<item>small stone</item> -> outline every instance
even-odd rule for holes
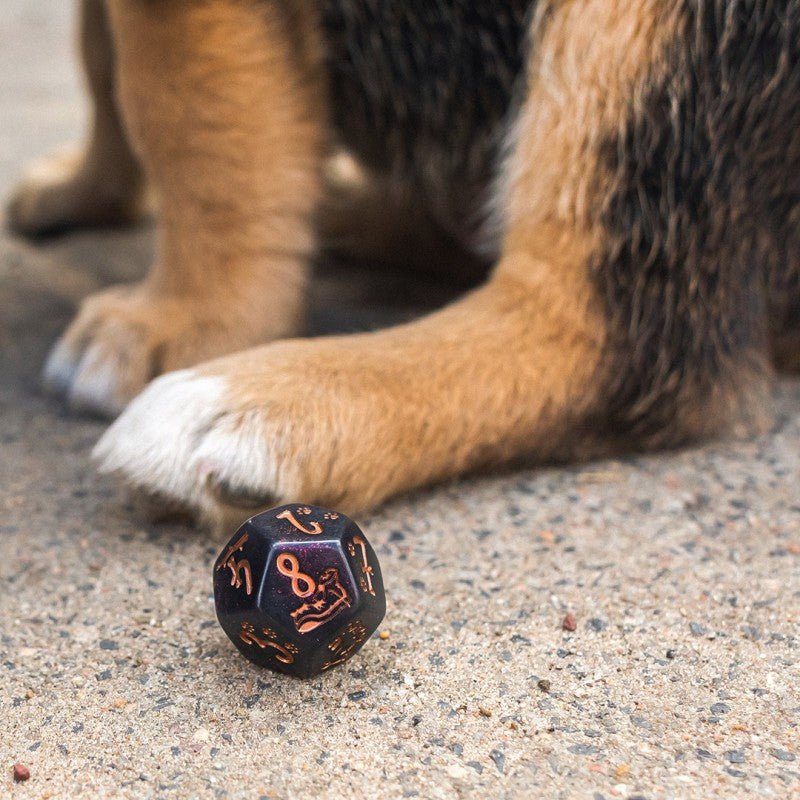
[[[746,759],[745,754],[741,751],[727,751],[725,754],[726,759],[731,763],[740,764],[745,763]]]
[[[348,698],[352,701],[356,702],[362,700],[367,696],[367,692],[363,690],[359,690],[348,694]]]
[[[727,773],[734,777],[741,778],[746,777],[746,773],[740,770],[735,769],[731,767],[726,768]]]
[[[669,660],[674,660],[676,657],[677,653],[674,649],[670,649],[666,651],[666,658]]]
[[[491,750],[490,756],[496,767],[499,772],[502,773],[504,772],[505,760],[505,755],[501,751],[497,750]]]
[[[16,763],[13,767],[13,778],[15,782],[20,783],[29,780],[30,776],[30,770],[24,765],[20,763]]]
[[[597,618],[589,619],[589,625],[592,630],[596,632],[601,632],[607,628],[607,622],[601,619]]]
[[[770,751],[773,757],[781,761],[792,762],[796,760],[796,756],[792,753],[788,751],[780,749],[775,748]]]
[[[564,618],[562,622],[562,629],[569,632],[573,632],[577,630],[577,625],[578,625],[576,617],[572,614],[568,613]]]
[[[390,635],[389,631],[381,631],[379,635],[379,639],[382,641],[385,641],[389,639]]]
[[[615,771],[614,776],[617,781],[622,781],[630,775],[630,766],[624,763],[618,766]]]
[[[567,748],[569,752],[578,755],[593,755],[599,753],[599,748],[591,745],[580,744],[576,744]]]
[[[467,778],[469,774],[465,768],[459,765],[453,765],[447,768],[447,772],[449,776],[454,779],[463,779]]]
[[[710,710],[715,714],[726,714],[731,710],[729,706],[725,703],[716,703],[711,706]]]
[[[546,679],[542,679],[538,681],[537,686],[539,690],[545,693],[549,693],[551,690],[551,682]]]
[[[479,707],[479,711],[480,715],[487,718],[491,718],[493,714],[491,710],[484,707]]]
[[[33,698],[36,694],[30,689],[28,689],[25,694],[25,698],[29,700]]]

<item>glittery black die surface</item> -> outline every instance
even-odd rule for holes
[[[256,664],[300,677],[311,677],[343,663],[357,652],[378,627],[385,613],[385,595],[378,559],[362,531],[352,520],[334,511],[298,503],[273,509],[250,519],[234,535],[214,565],[214,591],[217,616],[226,633],[244,656]]]

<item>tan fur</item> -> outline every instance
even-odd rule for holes
[[[144,0],[110,0],[109,8],[117,45],[120,101],[128,135],[162,201],[157,259],[145,281],[133,289],[112,290],[89,300],[61,342],[58,361],[82,361],[78,369],[79,384],[93,386],[116,361],[125,365],[107,410],[118,411],[157,374],[298,331],[302,315],[308,262],[314,247],[311,219],[320,193],[320,167],[325,144],[325,113],[318,65],[305,61],[286,35],[286,21],[273,6],[237,2],[153,4]],[[78,397],[74,404],[93,406],[93,397]]]
[[[88,145],[77,151],[58,152],[36,165],[13,193],[8,210],[10,224],[15,231],[28,235],[34,235],[58,229],[80,225],[118,224],[136,219],[149,204],[141,170],[128,144],[116,106],[114,51],[105,0],[81,0],[80,43],[87,81],[93,103],[93,120]]]

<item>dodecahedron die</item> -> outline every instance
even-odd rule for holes
[[[251,662],[300,677],[311,677],[349,660],[376,630],[385,614],[385,595],[378,559],[360,528],[348,517],[327,509],[295,503],[262,513],[247,521],[232,538],[214,565],[214,593],[218,620],[235,645]]]

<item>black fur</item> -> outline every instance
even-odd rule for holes
[[[611,365],[610,416],[606,419],[613,433],[635,434],[652,444],[672,444],[693,433],[678,422],[688,386],[699,409],[715,387],[727,386],[735,393],[763,367],[768,309],[782,316],[784,325],[800,326],[797,316],[800,266],[798,215],[800,207],[800,0],[683,0],[684,29],[671,45],[666,64],[655,64],[640,112],[632,111],[627,128],[607,140],[602,152],[600,181],[606,186],[610,173],[614,185],[599,212],[610,243],[591,268],[611,322],[619,358]],[[715,428],[715,419],[706,419],[710,433]]]
[[[426,199],[439,223],[456,229],[478,212],[493,173],[516,83],[523,64],[526,22],[535,0],[323,0],[321,6],[327,43],[335,126],[344,143],[376,170],[394,175],[419,197]]]

